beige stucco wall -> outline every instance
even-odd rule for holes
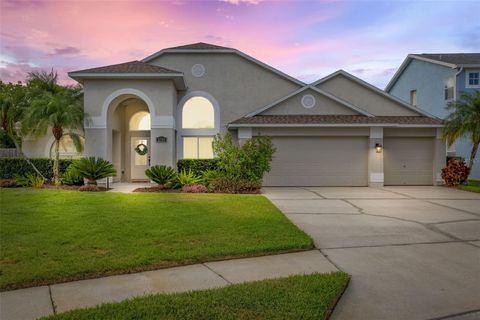
[[[358,115],[358,112],[334,100],[311,89],[306,90],[285,100],[261,113],[263,115],[296,115],[300,114],[307,115]],[[311,95],[315,98],[316,102],[315,106],[311,108],[306,108],[302,106],[301,100],[307,94]]]
[[[176,103],[176,90],[172,81],[170,80],[125,80],[103,79],[89,79],[84,81],[84,91],[85,95],[84,102],[84,109],[87,114],[93,117],[102,115],[102,107],[104,103],[111,94],[118,90],[129,88],[139,90],[149,97],[155,106],[155,111],[157,116],[173,116]]]
[[[226,132],[226,125],[248,113],[267,105],[289,94],[298,89],[299,85],[272,72],[244,58],[232,53],[167,53],[149,62],[161,66],[183,72],[189,91],[179,94],[179,100],[190,91],[203,91],[211,95],[218,102],[220,109],[220,132]],[[193,76],[191,70],[194,64],[202,64],[205,68],[205,74],[199,78]]]
[[[384,96],[375,91],[360,84],[340,74],[322,83],[318,84],[317,87],[331,93],[376,116],[418,116],[419,114]]]
[[[37,138],[29,138],[23,139],[22,144],[22,150],[24,154],[28,157],[50,157],[50,149],[52,145],[53,141],[53,135],[49,129],[45,136]]]

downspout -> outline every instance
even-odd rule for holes
[[[455,73],[454,84],[455,88],[454,93],[454,100],[458,99],[457,98],[457,78],[460,73],[463,72],[464,67],[462,66],[460,66],[459,71]]]

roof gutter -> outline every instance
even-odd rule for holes
[[[172,80],[174,83],[176,88],[181,91],[186,90],[187,87],[182,73],[100,73],[78,72],[71,72],[67,74],[73,79],[81,83],[86,79],[110,79],[108,80],[129,79],[150,80],[152,79],[163,80]]]
[[[315,127],[321,128],[324,127],[337,127],[341,128],[350,127],[375,127],[398,128],[441,128],[445,126],[441,124],[387,124],[383,123],[373,124],[233,124],[227,124],[227,129],[234,128],[290,128]]]

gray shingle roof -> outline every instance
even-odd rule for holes
[[[231,125],[240,124],[265,125],[272,124],[337,124],[388,124],[411,125],[442,125],[443,121],[439,119],[422,116],[381,116],[371,117],[360,115],[258,115],[251,117],[246,117],[238,119],[230,123]]]
[[[438,61],[457,65],[472,64],[480,64],[480,53],[445,53],[427,54],[414,54],[418,56]]]
[[[185,45],[167,48],[166,50],[173,49],[182,49],[201,50],[213,50],[217,49],[219,50],[232,49],[230,48],[216,45],[200,42],[196,43],[190,44]]]
[[[72,73],[168,73],[181,73],[181,72],[150,64],[138,61],[131,61],[124,63],[111,65],[94,68],[87,69],[75,71]]]

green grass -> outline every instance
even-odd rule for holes
[[[462,190],[474,192],[480,193],[480,180],[475,180],[471,179],[473,180],[468,180],[468,181],[467,185],[463,185],[459,186]]]
[[[69,312],[46,318],[51,320],[124,319],[166,319],[171,320],[180,319],[184,320],[243,319],[301,319],[306,320],[313,319],[317,320],[326,319],[347,285],[349,278],[347,274],[340,272],[335,273],[306,275],[234,285],[223,288],[167,295],[163,294],[133,299],[118,303],[102,305],[91,309],[74,310]]]
[[[54,190],[14,189],[0,189],[0,240],[1,245],[0,260],[0,286],[1,290],[128,272],[215,260],[231,257],[241,257],[312,248],[312,239],[289,222],[264,196],[254,195],[181,194],[150,194],[88,193]]]

